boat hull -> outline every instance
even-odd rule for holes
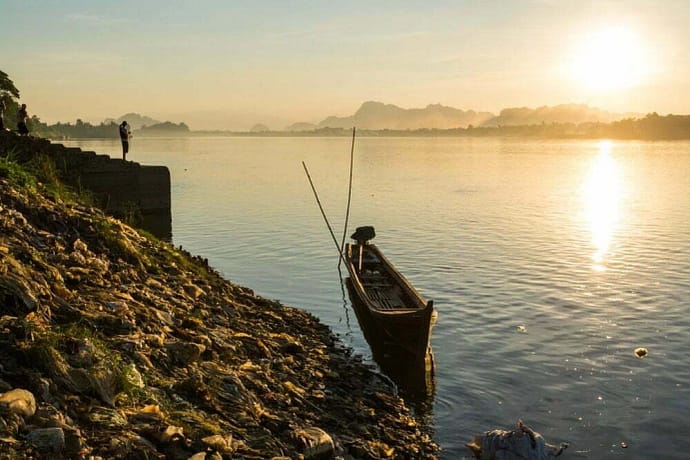
[[[417,334],[417,324],[411,332],[406,325],[403,329],[392,324],[388,321],[382,321],[371,314],[368,308],[355,293],[350,277],[346,280],[349,296],[361,330],[371,350],[372,356],[383,372],[394,381],[405,397],[415,402],[423,402],[435,392],[434,375],[435,368],[432,350],[430,346],[419,345],[417,341],[425,341],[423,337],[407,341],[411,334]]]
[[[383,254],[372,244],[359,245],[348,244],[346,248],[346,262],[349,275],[348,284],[348,291],[360,323],[368,325],[363,330],[369,342],[373,341],[387,347],[398,347],[415,356],[425,357],[430,350],[430,335],[436,316],[432,301],[426,301],[412,286]]]

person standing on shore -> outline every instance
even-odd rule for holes
[[[129,139],[131,136],[131,132],[128,125],[126,121],[122,121],[122,122],[119,126],[119,132],[122,145],[123,153],[123,160],[126,160],[126,155],[129,149]]]
[[[18,112],[17,126],[19,134],[25,136],[29,134],[28,125],[27,127],[28,113],[26,108],[26,104],[22,104]]]

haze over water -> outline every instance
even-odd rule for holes
[[[378,233],[375,242],[426,297],[433,299],[440,315],[432,336],[436,365],[436,387],[428,417],[444,458],[470,457],[464,445],[474,435],[493,428],[512,428],[519,417],[553,443],[571,442],[564,458],[686,458],[690,445],[687,429],[690,411],[690,235],[690,142],[533,141],[461,138],[357,138],[350,226],[374,225]],[[300,163],[306,161],[330,220],[340,240],[346,205],[350,141],[346,138],[256,138],[134,139],[130,159],[146,164],[165,164],[172,170],[173,242],[205,258],[231,281],[253,288],[258,294],[310,311],[335,330],[359,354],[371,356],[355,316],[341,289],[336,251],[319,212]],[[72,141],[72,145],[118,156],[118,141]],[[646,347],[650,353],[643,360],[633,355],[636,347]]]

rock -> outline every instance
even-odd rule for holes
[[[73,250],[82,253],[83,255],[87,255],[91,253],[88,249],[88,246],[81,240],[80,239],[76,239],[73,244]]]
[[[1,408],[11,413],[26,417],[30,417],[34,415],[36,411],[36,403],[34,395],[29,391],[22,389],[14,389],[0,395],[0,408]]]
[[[111,430],[117,428],[122,428],[127,426],[128,424],[127,420],[117,411],[113,409],[109,409],[102,407],[94,407],[88,415],[88,419],[96,429],[107,429]]]
[[[202,438],[201,441],[210,448],[215,450],[221,453],[230,453],[232,450],[232,436],[225,437],[221,435],[215,435]]]
[[[75,266],[70,269],[70,273],[76,273],[81,270],[85,270],[82,268],[86,263],[86,259],[84,255],[80,252],[72,252],[69,257],[69,261]]]
[[[193,338],[194,342],[199,344],[205,347],[205,349],[209,349],[211,348],[213,344],[210,338],[206,335],[200,334],[201,335],[197,335]]]
[[[91,385],[103,402],[111,406],[114,406],[114,399],[120,387],[122,375],[114,369],[93,369],[89,375]]]
[[[158,440],[162,443],[168,443],[173,442],[180,439],[184,439],[183,428],[177,426],[169,425],[162,431],[158,435]]]
[[[154,367],[153,363],[147,355],[139,351],[138,351],[134,353],[134,356],[138,362],[140,366],[141,366],[145,369],[150,369]]]
[[[78,368],[71,368],[66,371],[67,376],[64,380],[69,387],[75,391],[79,393],[83,393],[88,392],[92,390],[92,379],[89,373],[86,369]]]
[[[167,349],[171,356],[172,361],[186,366],[194,362],[199,361],[201,354],[205,351],[206,347],[200,344],[189,342],[173,342],[167,345]]]
[[[68,289],[62,285],[58,284],[56,284],[52,286],[52,288],[53,292],[58,296],[64,300],[68,300],[72,298],[73,293]]]
[[[159,290],[163,290],[164,286],[163,288],[163,284],[153,278],[149,278],[145,281],[145,285]]]
[[[183,289],[188,296],[195,300],[205,294],[205,292],[200,288],[192,283],[188,283],[184,285],[183,284]]]
[[[87,260],[87,264],[93,271],[99,275],[104,275],[109,269],[109,263],[97,257],[92,257]]]
[[[78,340],[76,344],[76,353],[72,356],[70,361],[74,364],[80,367],[91,367],[94,363],[95,346],[93,345],[92,341],[87,338],[83,338]]]
[[[143,338],[146,345],[150,347],[157,348],[162,348],[165,344],[165,338],[163,334],[146,334]]]
[[[302,446],[302,450],[305,460],[323,458],[330,458],[333,456],[335,449],[335,445],[330,435],[321,429],[316,427],[306,427],[308,428],[299,429],[294,432],[294,435],[298,441]]]
[[[78,458],[79,455],[84,447],[84,439],[82,435],[80,430],[72,428],[63,428],[65,443],[64,452],[66,457],[73,458]]]
[[[163,311],[153,308],[152,310],[154,314],[155,314],[159,321],[169,326],[175,325],[174,324],[174,319],[173,315],[169,312]]]
[[[131,420],[136,421],[159,421],[163,420],[164,416],[163,412],[161,411],[160,406],[156,404],[157,405],[147,405],[131,416]]]
[[[123,377],[127,384],[135,388],[141,389],[145,387],[145,384],[142,376],[135,365],[136,364],[130,364],[124,369],[124,373]]]
[[[52,428],[40,428],[31,430],[28,434],[27,437],[28,442],[35,446],[39,451],[60,452],[65,446],[65,437],[63,429],[58,427],[54,427]]]
[[[18,275],[0,273],[0,292],[3,292],[6,297],[14,299],[27,311],[34,311],[37,307],[38,301],[33,291],[25,279],[26,274],[20,267]],[[13,258],[10,256],[5,258],[2,260],[12,262]]]
[[[107,308],[111,311],[112,311],[116,313],[124,313],[127,311],[128,307],[126,302],[124,301],[108,301],[104,303]]]

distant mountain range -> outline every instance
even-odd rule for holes
[[[330,116],[317,124],[299,122],[286,127],[285,131],[306,131],[324,128],[353,128],[375,130],[389,129],[394,130],[437,129],[466,128],[470,125],[476,127],[486,127],[562,123],[571,123],[598,122],[607,123],[625,118],[640,118],[643,114],[618,114],[579,104],[565,104],[549,107],[545,106],[533,109],[525,107],[521,108],[506,108],[497,115],[487,112],[466,111],[438,104],[433,104],[423,108],[404,109],[394,105],[371,101],[363,103],[353,116],[343,117]]]
[[[371,101],[362,103],[362,105],[353,116],[342,118],[331,116],[319,123],[318,127],[335,127],[350,128],[354,126],[358,128],[375,130],[386,129],[404,130],[409,129],[427,128],[446,129],[470,125],[478,125],[493,117],[493,113],[485,112],[466,111],[437,104],[429,105],[425,108],[404,109],[394,105]]]
[[[561,123],[572,123],[576,124],[590,122],[608,123],[620,120],[626,118],[639,118],[644,117],[644,114],[636,113],[613,113],[596,108],[593,108],[583,104],[563,104],[555,106],[544,106],[532,109],[526,107],[520,108],[511,108],[503,109],[499,115],[483,122],[480,126],[492,127],[497,126],[507,126]]]
[[[128,125],[134,130],[136,130],[146,126],[150,126],[155,125],[162,123],[161,121],[152,118],[147,116],[141,115],[137,113],[128,113],[123,115],[116,119],[109,118],[103,121],[107,124],[113,122],[119,124],[123,121],[127,121]]]
[[[354,127],[365,130],[387,130],[449,129],[473,127],[521,126],[559,123],[570,123],[577,124],[589,122],[609,123],[627,118],[642,118],[644,114],[634,113],[614,113],[580,104],[564,104],[553,106],[509,108],[504,109],[497,115],[490,112],[479,112],[472,110],[463,110],[439,104],[431,104],[423,108],[404,109],[395,105],[372,101],[368,101],[363,103],[353,115],[344,117],[330,116],[318,123],[299,122],[287,126],[283,131],[296,132],[305,132],[328,128],[350,129]],[[125,119],[133,130],[160,125],[161,121],[136,113],[128,113],[115,119],[107,119],[104,123],[115,122],[119,124]],[[254,133],[276,131],[273,124],[257,123],[249,130]]]

